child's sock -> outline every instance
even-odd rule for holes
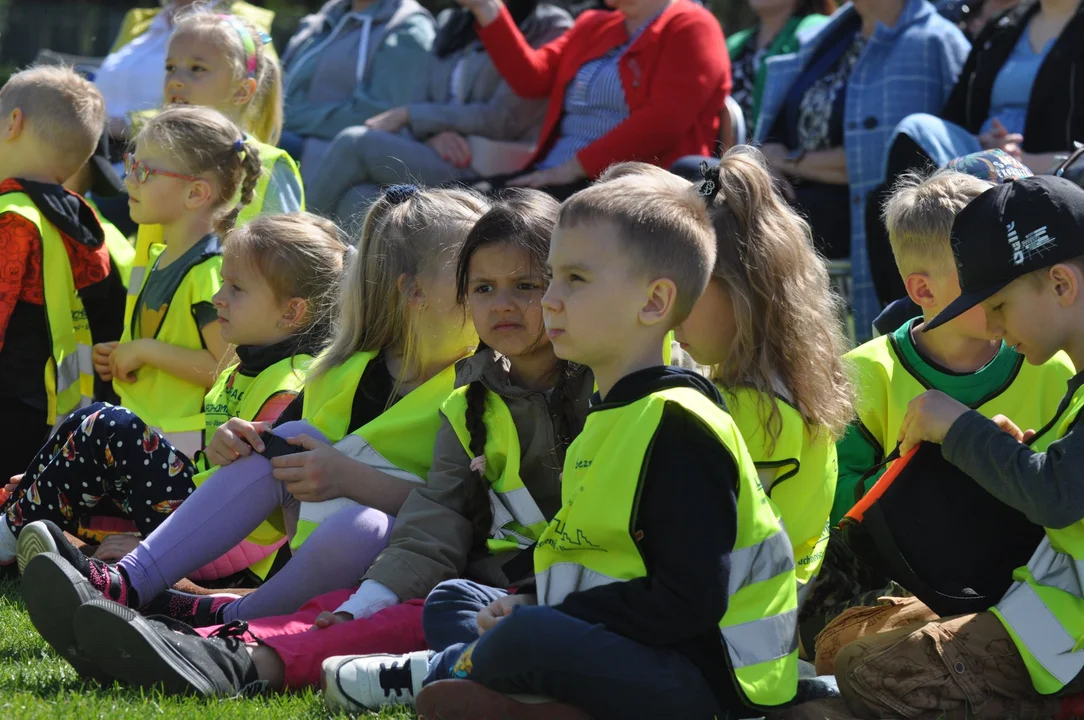
[[[0,517],[0,565],[6,565],[15,561],[16,555],[16,547],[17,541],[16,537],[8,525],[6,517]]]

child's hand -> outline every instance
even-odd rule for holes
[[[112,365],[111,361],[115,350],[119,346],[119,342],[115,341],[111,342],[98,343],[93,346],[92,351],[92,361],[96,372],[103,382],[110,382],[113,378]]]
[[[212,465],[225,466],[240,458],[249,456],[253,450],[263,453],[265,446],[259,434],[271,431],[271,422],[249,422],[235,416],[216,429],[205,451],[206,458]]]
[[[271,462],[275,478],[285,483],[287,491],[298,500],[304,502],[320,502],[346,496],[343,487],[365,467],[328,444],[306,434],[287,439],[290,444],[303,448],[307,451],[273,458]]]
[[[909,404],[898,435],[901,456],[905,455],[914,447],[924,441],[941,444],[952,425],[959,417],[968,411],[968,407],[939,391],[930,390],[913,399]]]
[[[117,345],[113,351],[110,362],[112,377],[122,382],[132,383],[136,380],[136,371],[146,364],[142,353],[144,340],[143,339]]]
[[[516,595],[508,595],[498,599],[491,603],[484,609],[478,613],[476,620],[480,636],[492,628],[502,619],[511,614],[516,605],[537,605],[537,596],[532,594],[518,594]]]
[[[1000,429],[1014,437],[1018,442],[1025,443],[1031,440],[1037,432],[1031,428],[1023,432],[1012,420],[1001,414],[995,416],[991,419]]]
[[[351,621],[354,619],[348,612],[341,612],[333,613],[325,611],[320,613],[314,622],[313,629],[323,629],[338,624]]]

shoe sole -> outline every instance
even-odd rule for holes
[[[592,720],[592,716],[580,709],[558,702],[525,703],[492,690],[476,682],[461,680],[446,680],[431,683],[422,688],[416,699],[415,709],[420,720]]]
[[[58,554],[47,552],[34,557],[27,565],[22,577],[22,592],[30,619],[44,640],[83,677],[96,680],[104,684],[111,684],[113,677],[96,666],[92,660],[79,650],[73,628],[78,609],[87,602],[100,599],[101,595],[80,573]]]
[[[98,599],[81,606],[76,613],[74,632],[79,651],[98,666],[126,684],[143,688],[160,688],[169,694],[215,696],[213,685],[166,641],[136,612],[117,603],[102,599]]]
[[[31,560],[38,555],[46,553],[59,554],[57,545],[47,528],[37,523],[31,523],[22,530],[17,541],[17,561],[20,574],[24,573],[26,568]]]

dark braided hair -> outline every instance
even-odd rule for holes
[[[456,269],[456,284],[457,300],[465,309],[468,292],[470,261],[476,251],[487,246],[500,244],[522,249],[528,254],[533,269],[544,268],[549,249],[550,237],[556,224],[559,205],[551,196],[533,189],[515,189],[505,192],[485,215],[481,217],[470,232],[458,255]],[[478,379],[469,384],[466,391],[467,407],[465,421],[470,438],[469,447],[473,467],[484,461],[487,430],[484,420],[488,392],[482,380]],[[488,536],[492,519],[492,509],[489,502],[489,487],[483,468],[474,470],[465,493],[464,514],[472,520],[475,544],[482,544]],[[565,374],[564,368],[568,364],[560,361],[558,385]],[[537,340],[536,347],[541,346],[546,340],[543,332]],[[480,341],[476,354],[489,349]]]

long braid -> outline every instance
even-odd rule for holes
[[[219,220],[216,226],[216,230],[221,236],[233,229],[243,208],[253,202],[256,187],[261,177],[263,169],[258,149],[253,142],[242,141],[240,151],[240,167],[244,174],[240,187],[240,195],[239,202]]]
[[[563,463],[567,448],[582,429],[584,417],[577,411],[573,389],[575,385],[574,381],[582,372],[582,368],[566,360],[559,360],[557,367],[558,379],[553,389],[551,403],[555,425],[556,452]]]
[[[469,448],[472,458],[483,458],[480,468],[477,462],[472,460],[472,472],[464,493],[464,515],[471,520],[474,532],[474,545],[482,543],[488,536],[493,517],[492,510],[489,499],[489,484],[485,477],[484,457],[487,438],[487,429],[484,419],[488,390],[480,379],[469,384],[466,393],[467,407],[465,417],[465,424],[470,437]],[[480,344],[479,351],[485,349],[484,344]]]

